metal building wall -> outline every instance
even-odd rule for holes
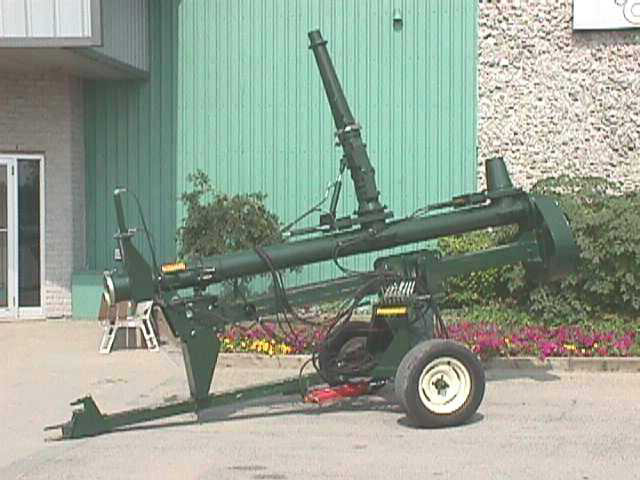
[[[102,32],[103,46],[90,48],[91,51],[104,55],[118,62],[143,72],[148,71],[148,53],[149,47],[148,34],[148,0],[102,0]]]
[[[178,93],[177,194],[189,188],[185,177],[198,168],[207,171],[218,189],[227,193],[262,191],[268,194],[267,204],[286,224],[322,197],[327,184],[336,177],[341,153],[333,147],[333,122],[306,35],[310,29],[321,28],[354,114],[364,128],[364,135],[377,176],[382,201],[400,217],[411,213],[418,207],[475,189],[476,153],[476,2],[465,0],[262,0],[182,0],[179,7],[179,70]],[[351,213],[356,205],[352,184],[348,177],[342,197],[343,214]],[[308,267],[299,280],[308,280],[335,273],[330,265]],[[345,264],[353,268],[371,268],[371,255]],[[182,206],[178,204],[178,222],[183,216]],[[317,214],[306,225],[318,222]]]
[[[113,266],[114,233],[116,228],[112,194],[115,186],[123,186],[136,193],[140,200],[148,222],[156,249],[162,259],[175,256],[176,194],[176,76],[177,2],[162,0],[149,0],[149,56],[150,74],[148,80],[134,81],[91,81],[85,83],[85,117],[87,229],[87,244],[88,266],[90,270],[102,270]],[[141,226],[134,200],[130,195],[127,201],[127,216],[132,227]],[[137,234],[138,245],[143,245],[147,256],[148,251],[142,240],[143,234]]]

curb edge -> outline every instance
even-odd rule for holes
[[[530,370],[578,372],[590,372],[594,373],[607,372],[623,372],[640,373],[640,357],[550,357],[543,360],[535,357],[513,357],[507,358],[501,357],[482,361],[486,370]],[[251,353],[221,353],[218,360],[218,364],[225,367],[246,368],[301,368],[304,363],[310,359],[310,355],[301,355],[271,356]]]

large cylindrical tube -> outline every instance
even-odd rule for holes
[[[343,149],[345,159],[353,181],[359,206],[357,212],[358,216],[362,217],[379,214],[385,210],[379,201],[379,193],[375,179],[375,171],[369,159],[360,131],[360,127],[356,122],[348,104],[339,80],[326,47],[326,42],[318,30],[309,32],[310,48],[314,54],[337,130],[337,137]],[[375,220],[363,222],[365,226],[384,224],[384,219],[376,218]]]
[[[279,269],[294,267],[388,248],[489,227],[521,223],[525,223],[531,218],[531,205],[527,195],[516,195],[513,202],[505,202],[497,201],[487,206],[468,208],[422,218],[410,218],[390,223],[380,233],[373,235],[363,232],[353,232],[263,247],[263,251],[269,258],[273,267]],[[260,255],[251,250],[240,252],[202,258],[192,264],[187,264],[187,270],[168,277],[166,286],[175,288],[192,286],[198,277],[198,272],[209,271],[211,283],[241,276],[267,273],[271,268]]]
[[[355,120],[348,104],[341,85],[326,47],[327,41],[323,39],[319,30],[309,32],[310,47],[315,57],[328,100],[333,116],[336,128],[341,130],[350,125],[355,124]]]

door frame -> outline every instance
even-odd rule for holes
[[[7,160],[7,165],[14,167],[11,176],[7,175],[7,202],[8,208],[7,217],[8,231],[10,224],[13,228],[13,236],[10,240],[7,234],[8,245],[13,244],[10,252],[8,247],[8,270],[7,287],[8,293],[10,283],[13,298],[8,298],[9,308],[0,310],[0,320],[45,318],[44,294],[45,288],[45,253],[46,249],[45,242],[45,158],[44,154],[7,152],[0,152],[0,159]],[[18,263],[19,255],[18,250],[19,246],[18,231],[18,207],[17,196],[18,192],[17,165],[19,159],[39,160],[40,216],[40,307],[19,307],[18,289],[19,267]],[[10,278],[11,272],[13,278]]]
[[[7,246],[7,266],[6,289],[7,303],[7,307],[0,307],[0,320],[8,320],[17,318],[17,302],[14,301],[16,294],[15,290],[17,285],[16,278],[17,243],[15,237],[17,218],[17,209],[10,205],[10,199],[15,198],[16,194],[15,189],[16,183],[13,173],[15,170],[16,162],[15,157],[7,155],[0,154],[0,160],[1,164],[6,166],[6,180],[7,234],[6,238]]]

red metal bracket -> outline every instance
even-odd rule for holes
[[[346,384],[334,387],[314,389],[310,391],[305,395],[304,400],[305,403],[315,403],[320,405],[333,403],[347,397],[355,397],[366,394],[370,392],[370,381],[364,381],[362,382]]]

